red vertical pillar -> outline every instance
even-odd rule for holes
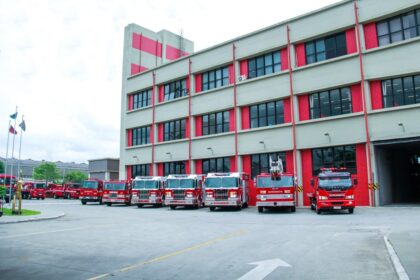
[[[198,174],[202,174],[203,170],[202,172],[202,161],[200,158],[199,160],[195,160],[195,173]]]
[[[300,95],[298,96],[299,114],[299,120],[302,121],[308,120],[310,119],[309,106],[309,96],[307,95]]]
[[[290,123],[291,121],[291,109],[290,98],[285,98],[284,100],[283,98],[284,112],[284,123]]]
[[[249,129],[250,127],[250,117],[249,106],[244,106],[246,107],[241,107],[241,118],[242,130]]]
[[[370,87],[371,100],[372,110],[381,109],[384,107],[383,104],[382,94],[381,81],[372,81],[369,83]]]
[[[347,54],[357,53],[357,48],[355,32],[355,28],[354,27],[345,31],[346,39]]]
[[[304,43],[300,43],[300,44],[295,45],[295,49],[297,60],[297,65],[298,67],[306,65],[306,58],[305,45]]]
[[[369,49],[378,47],[377,31],[376,26],[376,22],[374,22],[366,24],[363,26],[364,32],[365,45],[366,49]]]
[[[361,84],[355,84],[350,87],[351,94],[352,112],[362,112],[363,110],[362,98],[361,89]]]
[[[288,53],[288,49],[286,48],[284,48],[280,50],[281,64],[281,69],[282,71],[290,69],[289,68]]]
[[[307,194],[313,192],[313,189],[311,185],[311,179],[313,178],[312,173],[312,152],[309,148],[305,150],[301,150],[302,172],[303,194],[303,202],[304,206],[309,206],[310,204],[309,198],[308,198]]]

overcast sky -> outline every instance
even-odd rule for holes
[[[197,51],[336,2],[336,0],[295,0],[291,1],[267,0],[256,1],[196,0],[177,1],[165,0],[71,0],[63,1],[27,0],[0,0],[0,155],[5,157],[8,119],[18,105],[18,124],[24,114],[28,130],[23,135],[22,158],[53,161],[85,162],[89,159],[108,157],[119,157],[121,77],[124,27],[130,23],[135,23],[157,32],[163,29],[178,33],[183,29],[184,37],[193,41]],[[17,158],[19,137],[15,139],[15,154]]]

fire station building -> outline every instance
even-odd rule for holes
[[[125,33],[121,109],[121,132],[120,173],[122,178],[132,178],[139,175],[158,175],[238,171],[243,171],[255,176],[262,172],[268,172],[269,157],[282,158],[286,171],[295,173],[302,190],[299,194],[298,205],[309,206],[308,192],[313,191],[310,182],[322,167],[346,167],[359,182],[355,192],[356,205],[383,205],[395,203],[420,203],[420,2],[415,0],[384,1],[376,0],[340,1],[341,2],[248,34],[194,53],[193,42],[165,30],[156,33],[134,24],[127,25]]]

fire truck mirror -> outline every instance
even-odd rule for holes
[[[314,179],[311,179],[310,183],[313,188],[314,186]]]
[[[358,184],[358,179],[356,178],[353,180],[353,183],[356,187]]]

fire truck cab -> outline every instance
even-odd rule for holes
[[[39,200],[39,199],[43,199],[44,200],[46,196],[46,183],[44,182],[33,182],[33,186],[30,190],[29,199],[35,198]]]
[[[308,194],[311,205],[311,210],[315,210],[318,215],[325,210],[340,210],[347,209],[351,215],[354,211],[355,206],[354,193],[354,189],[358,183],[357,178],[352,181],[351,174],[344,168],[322,168],[316,180],[312,179],[310,185],[314,188],[314,192]]]
[[[190,174],[192,175],[169,175],[167,178],[167,182],[165,192],[165,204],[170,206],[171,209],[174,209],[178,206],[188,206],[198,208],[203,206],[202,189],[202,183],[204,176],[202,175]]]
[[[210,211],[214,211],[216,207],[235,207],[239,210],[243,207],[247,207],[249,199],[249,177],[248,173],[238,172],[232,173],[209,173],[204,182],[205,190],[205,205],[209,207]]]
[[[103,190],[103,181],[98,179],[89,179],[84,181],[83,180],[80,190],[80,199],[82,204],[85,205],[89,202],[99,202],[99,204],[102,204]]]
[[[126,180],[128,181],[108,181],[104,182],[103,189],[103,195],[102,202],[106,204],[107,206],[111,206],[113,204],[124,204],[128,206],[131,205],[131,184],[130,180]]]
[[[161,176],[138,176],[133,180],[132,187],[132,194],[131,203],[137,205],[139,209],[145,205],[163,206],[165,198],[165,190],[166,178]]]

